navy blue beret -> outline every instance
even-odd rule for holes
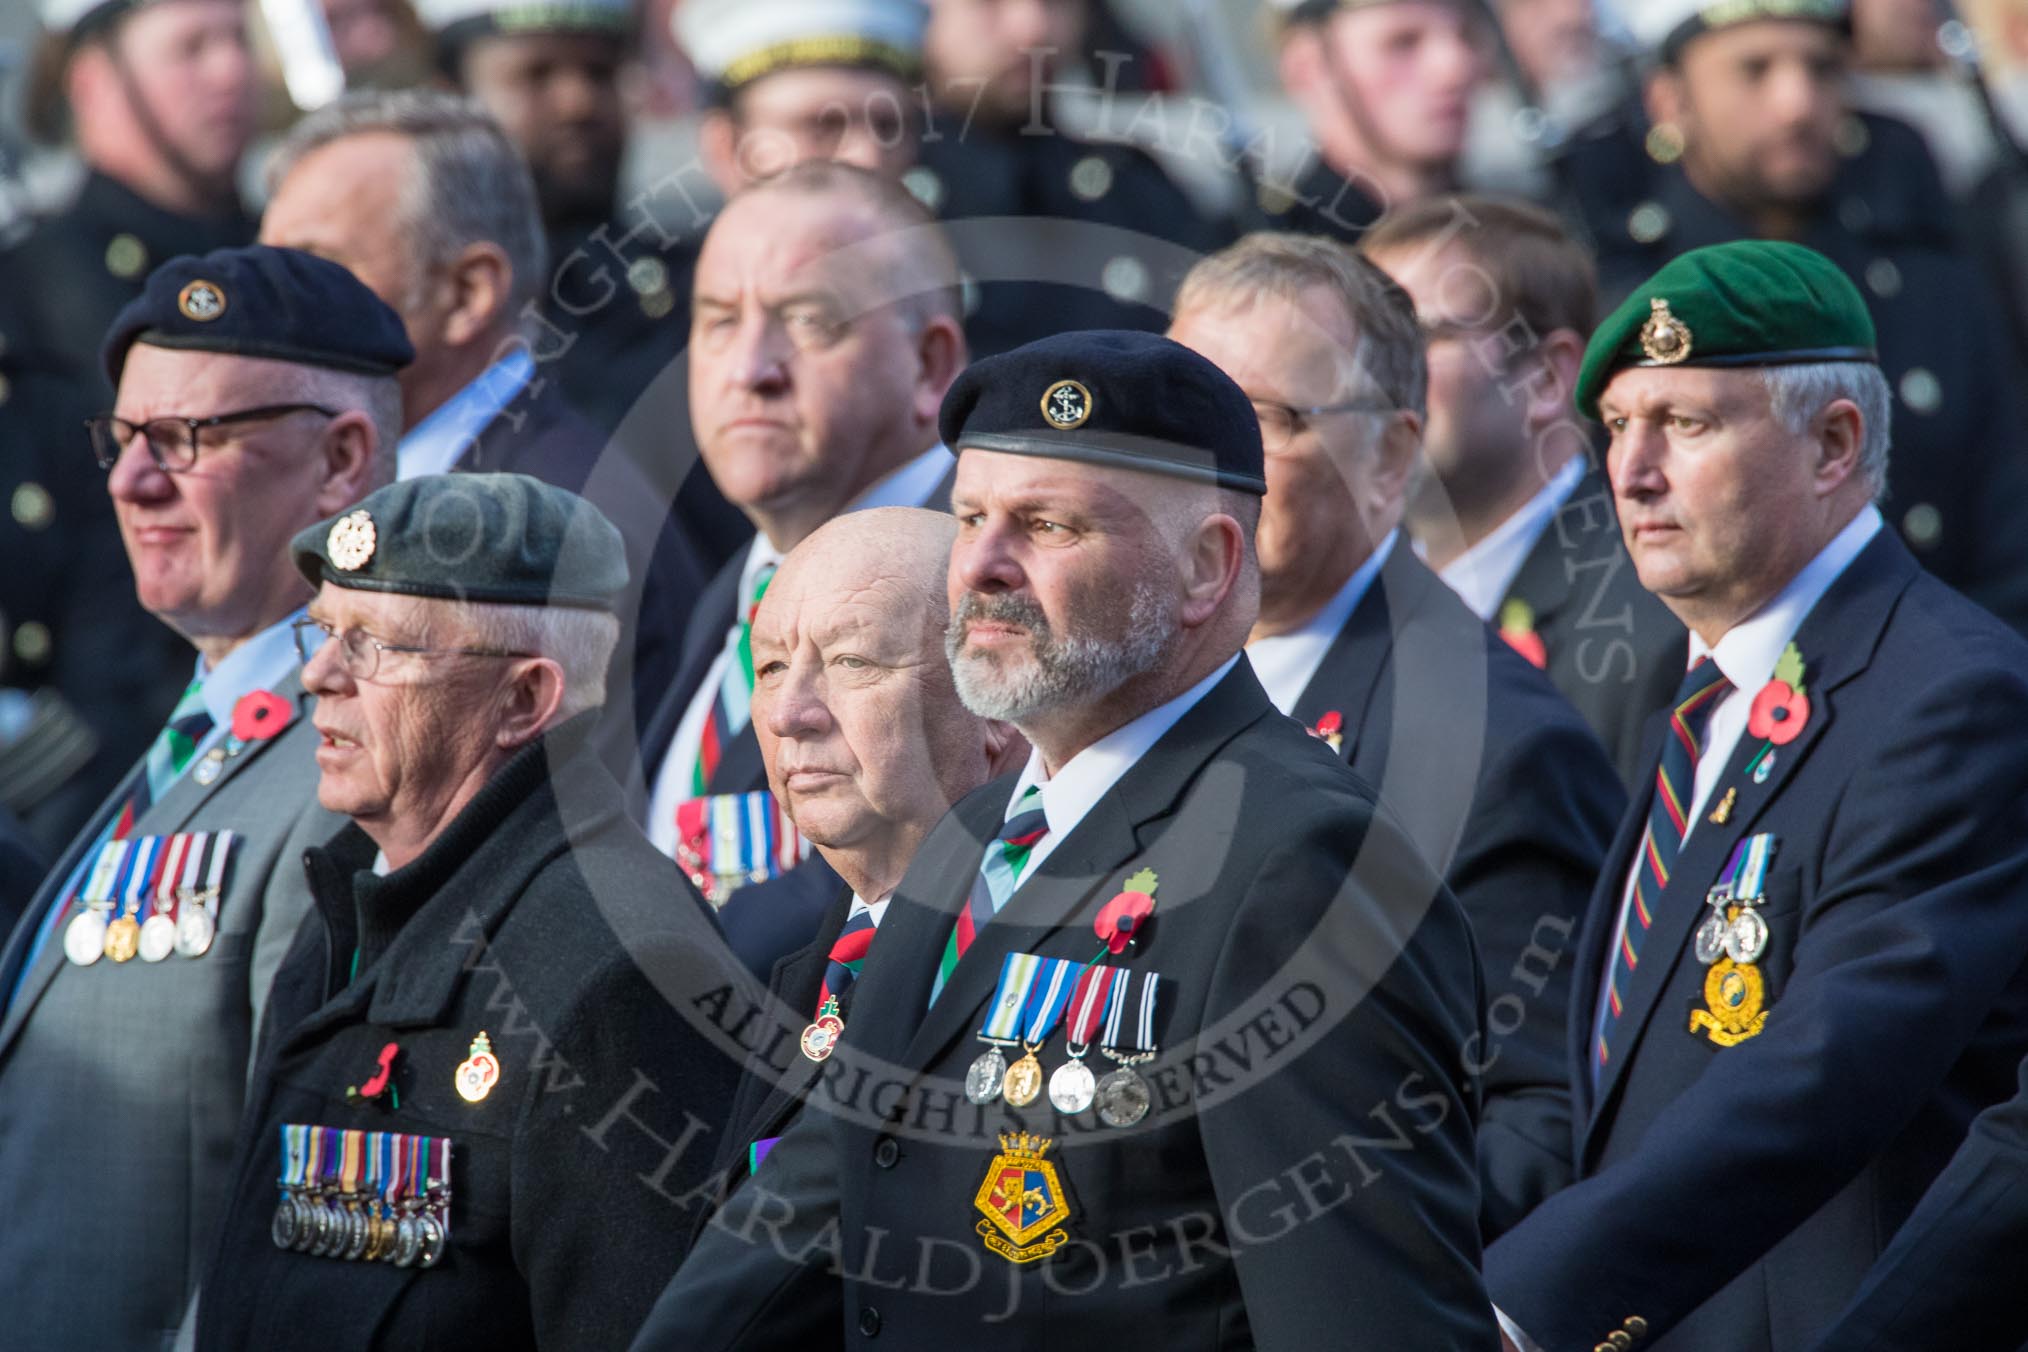
[[[622,536],[598,509],[577,495],[522,474],[458,473],[414,478],[377,489],[354,508],[299,532],[290,543],[295,567],[314,586],[327,583],[346,588],[471,602],[613,610],[629,579]]]
[[[137,340],[161,347],[273,359],[368,375],[392,375],[415,359],[400,317],[342,265],[298,250],[252,245],[172,258],[150,274],[141,293],[118,314],[103,343],[100,360],[110,380],[116,387],[129,350]]]
[[[1094,330],[1059,334],[975,363],[961,374],[943,401],[938,422],[943,442],[956,454],[967,448],[1043,456],[1171,475],[1264,495],[1263,451],[1257,415],[1248,396],[1211,361],[1170,339],[1139,331]]]

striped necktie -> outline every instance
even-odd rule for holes
[[[166,724],[150,746],[134,779],[128,800],[113,820],[112,838],[124,838],[138,819],[174,784],[188,766],[197,748],[215,726],[202,697],[202,677],[193,680],[186,688]]]
[[[856,980],[875,935],[877,924],[872,908],[863,906],[850,916],[830,950],[820,988],[817,1011],[820,1017],[827,1003],[835,997],[843,1002],[844,995]]]
[[[705,721],[691,783],[692,796],[700,797],[710,792],[712,779],[724,752],[748,725],[751,714],[751,699],[755,681],[751,643],[753,619],[776,570],[776,563],[765,564],[757,572],[751,597],[742,614],[737,642],[731,660],[726,663],[710,715]]]
[[[1713,709],[1732,685],[1715,662],[1702,658],[1686,675],[1674,698],[1640,851],[1635,860],[1633,886],[1622,916],[1620,941],[1609,960],[1605,993],[1599,1010],[1592,1068],[1594,1082],[1608,1061],[1611,1039],[1623,1010],[1622,992],[1630,987],[1644,941],[1653,924],[1652,908],[1666,887],[1690,825],[1689,812],[1694,801],[1696,771],[1703,735]]]
[[[979,873],[975,876],[963,911],[959,914],[940,960],[930,999],[933,1006],[956,966],[979,933],[1017,889],[1037,843],[1047,836],[1049,830],[1039,785],[1032,785],[1018,800],[994,840],[988,844]]]

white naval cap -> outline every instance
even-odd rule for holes
[[[414,0],[413,5],[418,20],[436,36],[460,37],[482,33],[571,32],[585,31],[630,33],[634,20],[634,0]]]
[[[128,11],[140,8],[152,0],[39,0],[38,11],[40,22],[46,30],[55,33],[68,33],[90,28]]]
[[[673,31],[701,75],[729,91],[782,68],[801,66],[853,65],[877,67],[910,81],[920,74],[928,6],[921,0],[683,0],[672,16]]]
[[[1706,32],[1742,23],[1770,19],[1794,19],[1846,26],[1850,23],[1850,0],[1640,0],[1619,6],[1624,23],[1643,51],[1662,63],[1673,62],[1686,42]]]

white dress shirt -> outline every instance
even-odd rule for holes
[[[763,533],[757,533],[742,564],[735,604],[735,616],[719,652],[686,709],[654,778],[645,827],[649,840],[666,855],[673,857],[678,843],[676,809],[693,796],[692,778],[705,726],[730,663],[735,662],[744,616],[739,609],[751,596],[761,570],[779,565],[783,557]],[[848,512],[895,506],[920,506],[929,499],[950,469],[951,454],[940,442],[882,478],[844,510]]]
[[[424,418],[400,440],[397,450],[397,478],[401,480],[451,472],[474,440],[518,396],[534,374],[534,360],[526,348],[518,345]]]
[[[1492,622],[1533,548],[1585,476],[1586,460],[1582,455],[1572,457],[1533,497],[1491,532],[1441,570],[1439,577],[1483,620]]]
[[[1245,651],[1272,703],[1284,714],[1292,715],[1297,702],[1308,687],[1329,650],[1398,543],[1399,529],[1391,532],[1318,613],[1302,627],[1286,634],[1256,640],[1248,644]]]
[[[1002,814],[1009,813],[1031,787],[1039,787],[1049,832],[1032,848],[1023,870],[1022,879],[1033,877],[1056,847],[1137,762],[1238,663],[1238,653],[1182,694],[1121,726],[1076,754],[1052,776],[1047,776],[1040,751],[1033,751]]]

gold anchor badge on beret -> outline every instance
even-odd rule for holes
[[[1680,364],[1692,354],[1693,336],[1687,325],[1673,315],[1666,299],[1656,298],[1651,300],[1651,315],[1640,331],[1639,340],[1643,351],[1650,360],[1661,365]]]
[[[357,571],[373,558],[377,544],[377,531],[369,513],[362,509],[351,512],[334,523],[327,537],[327,552],[333,565],[344,572]]]
[[[178,310],[188,319],[198,322],[211,322],[222,316],[227,308],[227,299],[221,288],[208,280],[197,279],[183,287],[178,296]]]
[[[1072,430],[1084,424],[1092,414],[1094,401],[1088,389],[1077,381],[1065,379],[1052,384],[1044,393],[1040,407],[1047,421],[1058,430]]]
[[[476,1104],[484,1100],[501,1077],[500,1064],[492,1053],[489,1036],[481,1030],[475,1037],[470,1045],[467,1059],[456,1068],[454,1083],[458,1093],[465,1101]]]

